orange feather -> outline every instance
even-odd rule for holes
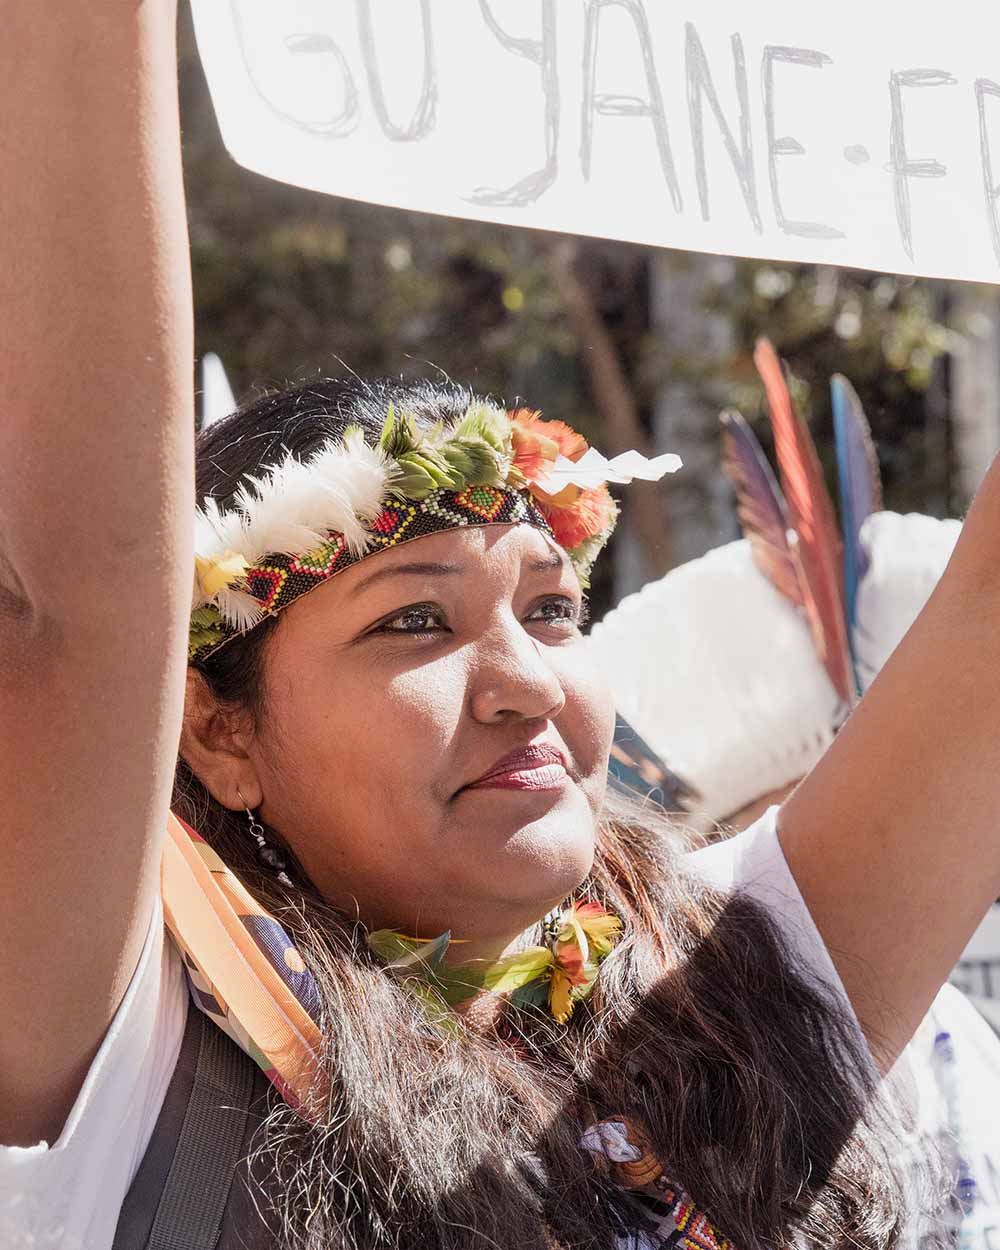
[[[797,537],[797,554],[804,580],[804,606],[821,660],[839,696],[848,707],[854,704],[855,690],[850,659],[841,568],[841,541],[831,501],[810,432],[793,404],[778,356],[769,340],[761,338],[757,343],[753,359],[763,382],[771,414],[776,456],[790,526]]]

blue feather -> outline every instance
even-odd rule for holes
[[[838,470],[844,554],[844,579],[848,632],[854,660],[853,632],[856,616],[858,588],[869,566],[869,560],[860,540],[861,527],[869,515],[882,509],[882,491],[878,462],[869,424],[857,395],[850,383],[844,376],[837,374],[831,380],[831,391],[835,442]]]

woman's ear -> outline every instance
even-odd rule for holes
[[[179,754],[218,803],[231,810],[255,809],[262,801],[262,792],[255,768],[248,754],[248,747],[252,737],[252,727],[248,713],[220,707],[203,674],[189,666],[187,673],[185,704]]]

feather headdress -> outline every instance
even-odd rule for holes
[[[199,660],[361,559],[399,543],[460,526],[526,523],[548,531],[567,551],[585,585],[591,563],[613,530],[618,510],[604,482],[627,483],[637,476],[652,481],[680,467],[680,459],[669,454],[650,459],[632,451],[607,461],[566,425],[523,409],[511,412],[477,399],[456,421],[424,430],[407,414],[389,409],[377,445],[369,445],[360,426],[352,426],[304,462],[289,455],[257,477],[245,478],[225,511],[212,497],[205,500],[195,517],[195,567],[189,647],[189,658]]]
[[[720,547],[674,570],[625,600],[592,630],[591,645],[615,692],[617,707],[654,750],[698,792],[681,799],[693,818],[721,819],[804,776],[832,741],[853,688],[844,645],[836,640],[848,632],[845,595],[836,593],[840,547],[811,439],[794,411],[772,349],[758,350],[784,433],[777,445],[787,491],[799,502],[792,509],[748,423],[733,410],[721,414],[723,465],[735,488],[737,510],[746,539]],[[847,472],[850,505],[845,507],[845,549],[852,548],[858,577],[851,639],[861,691],[867,687],[911,624],[942,573],[960,529],[959,522],[870,510],[882,504],[873,449],[866,441],[862,410],[853,392],[840,391],[854,408],[847,423],[851,465]],[[817,647],[813,619],[805,610],[811,586],[800,558],[802,541],[795,524],[803,514],[821,519],[811,532],[823,536],[828,602],[841,602],[841,628],[823,631],[824,648]],[[832,650],[841,657],[839,687],[822,657]]]

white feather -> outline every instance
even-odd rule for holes
[[[223,514],[219,508],[217,500],[211,497],[204,499],[201,509],[196,512],[195,525],[195,553],[206,558],[219,555],[229,550],[237,550],[242,539],[242,517],[238,511],[232,510]]]
[[[342,532],[349,548],[356,555],[366,550],[369,540],[365,524],[377,515],[395,472],[380,448],[370,447],[359,438],[352,438],[347,445],[336,444],[323,448],[305,464],[289,455],[264,476],[246,478],[236,494],[235,507],[221,514],[214,500],[208,500],[196,519],[196,553],[206,557],[230,551],[240,554],[252,567],[273,552],[300,556],[321,545],[329,531]]]
[[[902,515],[886,511],[873,514],[863,523],[861,541],[869,556],[870,566],[859,587],[853,641],[862,686],[867,689],[926,603],[945,568],[961,531],[961,523],[956,520],[942,520],[921,514]]]
[[[240,632],[244,632],[250,629],[262,619],[264,614],[256,600],[246,592],[228,587],[219,591],[215,600],[221,615],[226,622]]]
[[[626,599],[591,631],[589,646],[614,691],[617,708],[663,759],[702,794],[694,812],[709,819],[724,818],[766,793],[803,776],[833,739],[839,700],[817,656],[806,621],[757,570],[746,539],[717,548],[680,567]]]
[[[211,597],[205,594],[201,585],[196,571],[193,577],[191,611],[193,612],[200,608],[205,606],[211,602]]]

